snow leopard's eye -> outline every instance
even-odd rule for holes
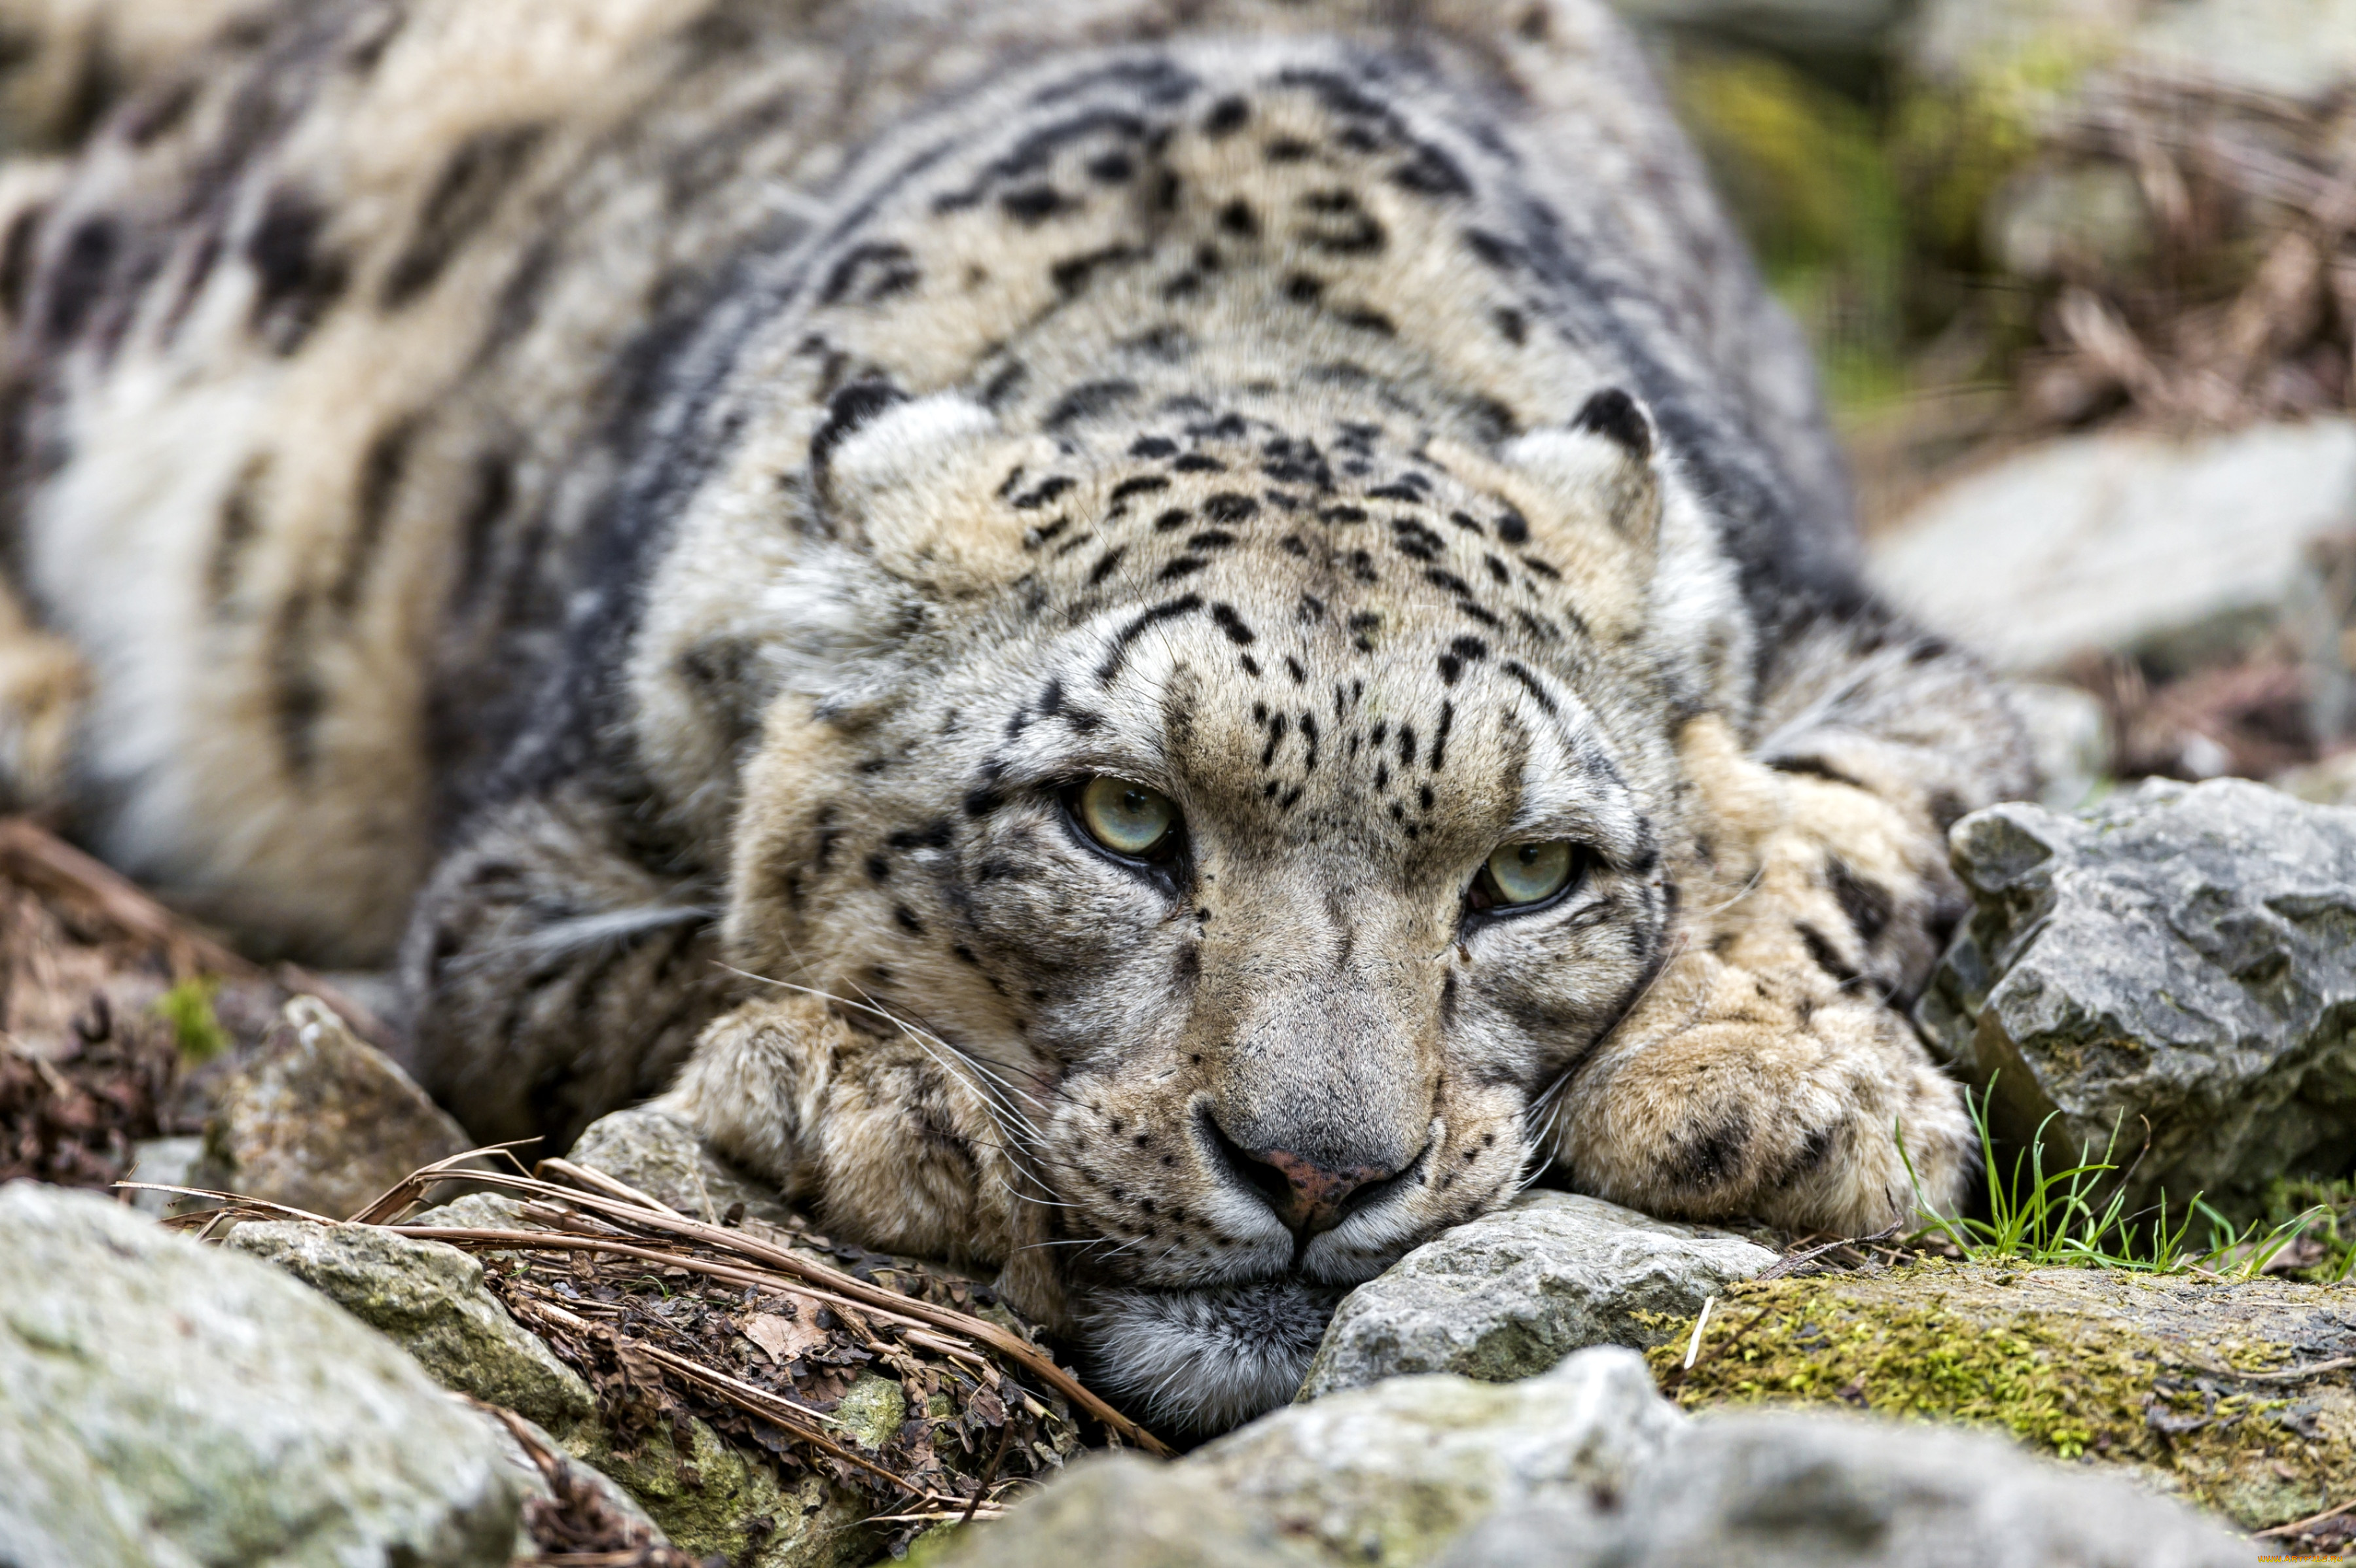
[[[1177,809],[1165,796],[1141,784],[1108,776],[1096,776],[1080,788],[1074,801],[1074,811],[1084,829],[1097,843],[1114,854],[1134,859],[1148,859],[1168,845],[1179,823]]]
[[[1491,854],[1472,889],[1472,899],[1474,908],[1524,908],[1550,901],[1584,878],[1590,852],[1566,840],[1504,844]]]

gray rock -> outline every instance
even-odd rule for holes
[[[2180,443],[2149,433],[2117,431],[2051,442],[1947,486],[1873,542],[1869,572],[1889,596],[1940,628],[1968,639],[2010,672],[2048,671],[2083,649],[2142,653],[2173,668],[2237,647],[2276,624],[2302,586],[2309,544],[2346,527],[2356,513],[2356,421],[2328,419]]]
[[[471,1141],[391,1059],[358,1037],[333,1011],[316,999],[302,995],[286,1004],[283,1021],[258,1057],[227,1079],[205,1131],[207,1184],[335,1219],[350,1218],[413,1171],[473,1147]]]
[[[1094,1458],[1076,1466],[1001,1522],[967,1528],[938,1559],[926,1554],[927,1568],[1029,1568],[1083,1562],[1094,1568],[1310,1568],[1325,1563],[1325,1558],[1286,1537],[1271,1520],[1240,1507],[1214,1479],[1194,1469],[1122,1455]]]
[[[2051,81],[2050,91],[2065,91],[2079,73],[2128,73],[2204,84],[2223,97],[2244,94],[2317,104],[2356,79],[2356,0],[1922,0],[1905,34],[1904,57],[1914,75],[1940,82],[2005,81],[2019,93],[2024,80]]]
[[[521,1326],[484,1286],[482,1264],[466,1253],[441,1242],[414,1240],[372,1227],[334,1227],[289,1221],[241,1224],[226,1245],[280,1266],[402,1346],[444,1386],[518,1412],[562,1434],[594,1415],[596,1404],[589,1386],[537,1337]]]
[[[1730,1281],[1750,1277],[1773,1261],[1775,1253],[1729,1233],[1654,1219],[1592,1197],[1542,1191],[1526,1195],[1505,1208],[1445,1232],[1344,1299],[1312,1362],[1299,1397],[1312,1399],[1406,1373],[1449,1372],[1498,1383],[1537,1374],[1585,1346],[1612,1344],[1645,1348],[1665,1332],[1644,1319],[1689,1316]]]
[[[2251,1561],[2251,1545],[2190,1509],[2147,1495],[2119,1480],[2072,1473],[1987,1436],[1837,1416],[1767,1413],[1697,1418],[1658,1460],[1640,1472],[1618,1508],[1598,1519],[1547,1506],[1500,1512],[1461,1539],[1439,1560],[1444,1568],[1695,1568],[1736,1563],[1753,1568],[2008,1568],[2015,1564],[2067,1563],[2081,1568],[2222,1568]]]
[[[1993,1093],[1993,1120],[2000,1135],[2025,1141],[2051,1115],[2048,1139],[2066,1154],[2107,1146],[2116,1127],[2138,1202],[2164,1187],[2179,1203],[2200,1191],[2224,1201],[2285,1174],[2345,1175],[2356,1140],[2356,811],[2308,805],[2262,785],[2226,779],[2192,787],[2155,779],[2073,820],[2030,805],[1998,806],[1958,822],[1951,838],[1955,866],[1976,897],[1976,910],[1938,969],[1916,1019],[1948,1060]]]
[[[1503,1388],[1444,1375],[1404,1378],[1279,1412],[1173,1466],[1127,1459],[1082,1465],[1000,1521],[958,1538],[927,1563],[951,1568],[1087,1562],[1146,1568],[1318,1563],[1334,1568],[1401,1568],[1437,1562],[1457,1568],[1711,1568],[1723,1563],[1856,1568],[2070,1563],[2095,1568],[2148,1563],[2191,1568],[2248,1561],[2249,1545],[2188,1509],[2119,1482],[2033,1458],[1989,1436],[1842,1415],[1714,1413],[1688,1421],[1657,1394],[1640,1358],[1622,1348],[1583,1350],[1547,1375]]]
[[[1501,1386],[1443,1374],[1398,1378],[1277,1412],[1196,1453],[1184,1465],[1208,1474],[1227,1494],[1340,1563],[1389,1565],[1427,1562],[1455,1535],[1496,1509],[1537,1502],[1583,1509],[1624,1488],[1636,1470],[1665,1447],[1684,1420],[1657,1394],[1643,1359],[1632,1350],[1602,1347],[1580,1352],[1545,1375]]]
[[[133,1146],[133,1165],[123,1179],[126,1181],[180,1187],[195,1186],[203,1156],[203,1141],[199,1136],[185,1135],[137,1141]],[[123,1194],[132,1208],[157,1219],[214,1206],[209,1200],[182,1197],[164,1192],[133,1189]]]
[[[565,1158],[618,1178],[690,1217],[717,1224],[735,1202],[744,1203],[746,1218],[776,1224],[788,1223],[792,1216],[777,1189],[738,1169],[710,1149],[689,1122],[657,1101],[608,1114],[587,1127]]]
[[[18,1568],[348,1568],[392,1563],[490,1568],[506,1563],[516,1539],[520,1496],[490,1434],[391,1343],[276,1270],[178,1238],[103,1198],[16,1182],[0,1192],[0,1553]]]

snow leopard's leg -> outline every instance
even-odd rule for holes
[[[1933,1066],[1905,1016],[1965,906],[1945,853],[1944,831],[1961,812],[2027,790],[2032,779],[2018,728],[1988,679],[1965,657],[1884,626],[1826,623],[1786,642],[1761,742],[1745,751],[1715,719],[1690,725],[1682,747],[1687,776],[1697,796],[1693,858],[1679,875],[1683,905],[1669,959],[1626,1018],[1541,1107],[1541,1140],[1579,1188],[1653,1211],[1700,1218],[1752,1215],[1790,1228],[1869,1234],[1929,1206],[1950,1213],[1970,1174],[1976,1149],[1957,1087]]]
[[[594,1117],[660,1090],[692,1048],[699,1032],[736,996],[738,982],[719,961],[717,892],[696,875],[668,869],[658,847],[628,843],[631,812],[577,786],[511,801],[477,818],[463,842],[442,861],[417,904],[401,957],[404,993],[411,999],[410,1066],[421,1083],[477,1135],[489,1141],[545,1136],[544,1155],[566,1147]]]

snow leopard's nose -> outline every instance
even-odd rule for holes
[[[1248,1149],[1236,1143],[1213,1119],[1211,1129],[1233,1179],[1259,1197],[1300,1241],[1304,1241],[1336,1226],[1384,1191],[1404,1167],[1377,1165],[1330,1165],[1282,1148]]]

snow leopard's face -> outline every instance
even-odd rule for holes
[[[1644,621],[1660,520],[1648,425],[1626,399],[1609,393],[1576,426],[1483,456],[1462,450],[1405,459],[1367,425],[1287,430],[1259,419],[1178,416],[1125,435],[1108,456],[1001,437],[973,405],[940,398],[887,408],[841,442],[821,480],[841,539],[804,591],[837,601],[832,689],[783,703],[747,779],[730,933],[745,969],[835,997],[843,1051],[920,1045],[890,1106],[813,1113],[796,1158],[830,1218],[899,1245],[988,1255],[1001,1210],[1012,1244],[1051,1260],[1108,1389],[1140,1397],[1169,1428],[1218,1429],[1289,1397],[1337,1296],[1436,1233],[1500,1203],[1524,1175],[1532,1102],[1621,1015],[1657,959],[1668,904],[1655,812],[1668,768]]]

